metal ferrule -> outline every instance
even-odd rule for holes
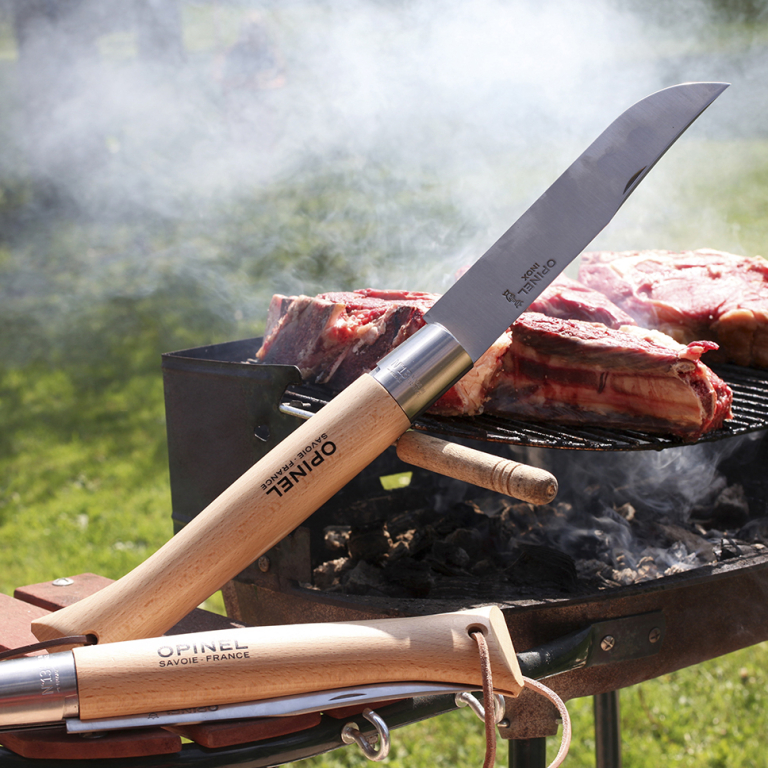
[[[432,323],[426,325],[384,357],[371,374],[389,393],[398,403],[411,421],[445,392],[468,371],[472,368],[473,360],[450,332],[440,324]]]
[[[74,658],[71,651],[23,658],[0,662],[0,727],[61,722],[64,718],[77,716],[79,711],[77,681]]]

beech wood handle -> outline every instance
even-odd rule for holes
[[[558,491],[557,479],[548,471],[491,455],[485,452],[463,446],[410,430],[397,441],[397,454],[403,461],[444,475],[535,504],[547,504],[554,499]]]
[[[95,634],[100,643],[159,636],[258,557],[281,540],[389,446],[411,425],[401,407],[376,380],[366,373],[266,455],[147,560],[124,577],[90,597],[32,622],[32,631],[39,640],[78,634]]]
[[[487,640],[495,690],[509,696],[517,696],[525,685],[503,615],[497,606],[431,616],[370,621],[263,627],[198,633],[75,648],[73,652],[76,662],[81,720],[239,702],[369,684],[412,681],[455,683],[482,686],[481,664],[476,643],[469,635],[469,629],[480,628]]]

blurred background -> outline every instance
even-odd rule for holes
[[[579,0],[573,2],[393,0],[263,0],[0,0],[0,588],[8,594],[17,586],[90,570],[118,579],[172,535],[160,361],[161,352],[259,335],[271,295],[373,287],[444,291],[456,269],[474,261],[620,112],[652,91],[687,80],[715,80],[733,83],[648,177],[593,246],[611,249],[710,247],[751,256],[768,251],[768,2],[761,0]],[[696,765],[691,738],[665,746]],[[654,715],[644,725],[658,736],[662,722]]]

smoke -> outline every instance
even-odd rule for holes
[[[651,579],[670,572],[695,568],[715,561],[714,551],[730,538],[751,541],[750,529],[757,530],[765,519],[767,490],[764,480],[755,476],[754,468],[762,464],[766,445],[763,431],[722,440],[653,451],[612,452],[570,451],[531,448],[519,449],[518,460],[550,470],[558,479],[560,493],[550,512],[542,512],[540,526],[534,532],[540,543],[553,547],[578,560],[609,562],[618,572],[628,568],[626,578],[631,581],[644,579],[636,573],[644,567]]]
[[[660,163],[594,245],[608,248],[670,247],[683,237],[678,224],[690,218],[690,190],[707,177],[706,160],[695,151],[713,140],[756,131],[765,88],[756,63],[762,55],[757,48],[722,54],[701,47],[712,16],[690,13],[707,7],[703,1],[650,13],[643,3],[591,0],[555,5],[524,0],[445,3],[435,0],[265,4],[224,2],[17,2],[2,5],[6,34],[16,23],[15,53],[5,59],[7,110],[0,121],[3,236],[14,256],[3,264],[0,300],[19,328],[30,311],[48,327],[71,324],[67,308],[185,292],[193,285],[204,312],[219,318],[219,333],[259,328],[271,292],[299,293],[374,285],[443,291],[457,268],[475,260],[622,110],[656,89],[695,78],[746,82],[751,97],[723,95]],[[706,205],[697,207],[712,239],[687,246],[738,247],[735,231]],[[685,230],[699,238],[700,220]]]

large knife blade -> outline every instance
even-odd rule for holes
[[[363,375],[258,462],[149,559],[98,594],[33,622],[33,632],[40,639],[91,633],[104,642],[161,635],[206,598],[289,533],[405,432],[412,420],[468,371],[473,363],[532,301],[600,232],[656,162],[698,116],[728,85],[721,83],[689,83],[658,91],[625,111],[426,314],[427,325],[385,357],[371,374]]]

